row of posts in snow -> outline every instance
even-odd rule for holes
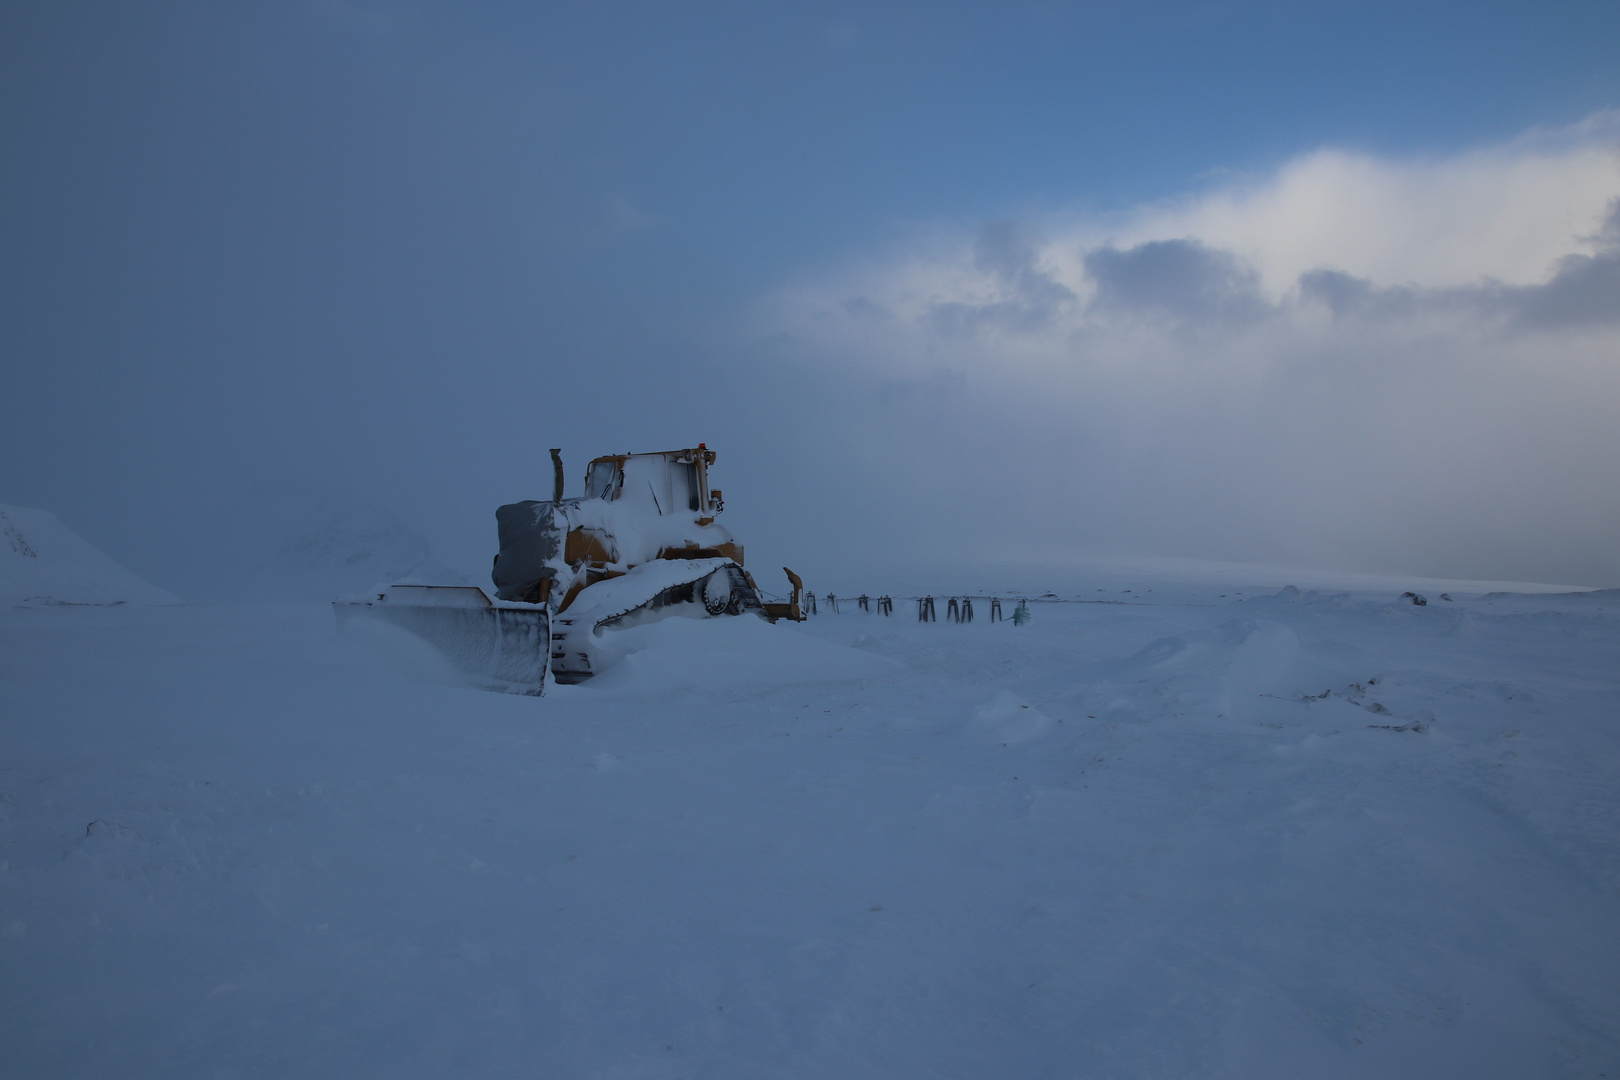
[[[959,623],[971,623],[975,616],[972,597],[948,597],[945,620]],[[863,594],[854,599],[860,611],[871,613],[875,609],[879,615],[890,616],[893,612],[893,599],[886,595],[874,598]],[[934,596],[914,597],[917,607],[917,617],[920,622],[938,622]],[[1020,599],[1010,619],[1014,625],[1026,625],[1032,619],[1025,599]],[[989,622],[1004,621],[1001,599],[990,597]],[[840,614],[840,600],[835,594],[827,593],[822,600],[832,614]],[[815,593],[806,593],[805,606],[809,615],[819,615],[818,599]]]

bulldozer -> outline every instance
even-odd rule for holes
[[[499,547],[491,570],[495,596],[470,586],[397,586],[368,598],[335,604],[339,625],[356,616],[382,618],[436,644],[465,674],[492,688],[542,693],[548,670],[557,683],[579,683],[591,678],[611,655],[604,634],[668,616],[711,618],[750,614],[770,620],[804,620],[802,578],[784,567],[792,590],[787,602],[767,602],[744,564],[743,546],[716,519],[724,508],[721,490],[709,486],[716,453],[701,442],[693,449],[608,455],[589,461],[580,498],[564,498],[564,469],[560,449],[552,449],[553,498],[501,505],[496,512]]]

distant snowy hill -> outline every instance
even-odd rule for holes
[[[333,597],[401,583],[438,584],[471,584],[467,576],[434,560],[428,540],[387,508],[369,504],[360,504],[323,515],[295,529],[279,545],[274,554],[255,575],[281,595],[328,599]]]
[[[179,604],[181,600],[123,568],[66,527],[49,511],[0,504],[0,605],[68,605]]]

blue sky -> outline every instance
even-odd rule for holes
[[[960,528],[961,506],[989,488],[1005,495],[992,517],[1020,520],[1017,557],[1058,560],[1076,550],[1293,561],[1309,565],[1613,583],[1615,365],[1606,200],[1620,196],[1614,112],[1620,105],[1620,9],[1613,4],[1399,5],[464,5],[316,3],[280,5],[10,5],[0,17],[0,356],[0,501],[42,506],[175,592],[218,552],[266,542],[299,502],[367,497],[398,510],[457,565],[482,566],[496,505],[548,487],[545,446],[567,447],[571,478],[594,453],[706,441],[725,452],[733,524],[753,549],[833,575],[851,521],[896,553],[981,560],[1004,529]],[[1555,327],[1523,321],[1545,286],[1586,290],[1588,316]],[[1302,432],[1286,418],[1323,400],[1353,403],[1364,425]],[[1053,462],[1040,481],[1002,483],[1032,459]],[[1128,269],[1143,304],[1109,308]],[[1227,394],[1234,427],[1199,409]],[[1584,276],[1558,278],[1568,259],[1596,259]],[[1340,518],[1324,488],[1364,511]],[[945,311],[973,314],[942,338]],[[877,462],[907,462],[899,481]]]

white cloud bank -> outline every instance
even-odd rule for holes
[[[1060,558],[1072,550],[1143,552],[1486,577],[1620,584],[1620,254],[1620,112],[1448,158],[1400,162],[1328,149],[1306,154],[1275,171],[1105,219],[1073,215],[937,232],[887,256],[781,291],[763,304],[751,329],[778,354],[836,382],[849,461],[893,520],[932,536],[938,557]]]

